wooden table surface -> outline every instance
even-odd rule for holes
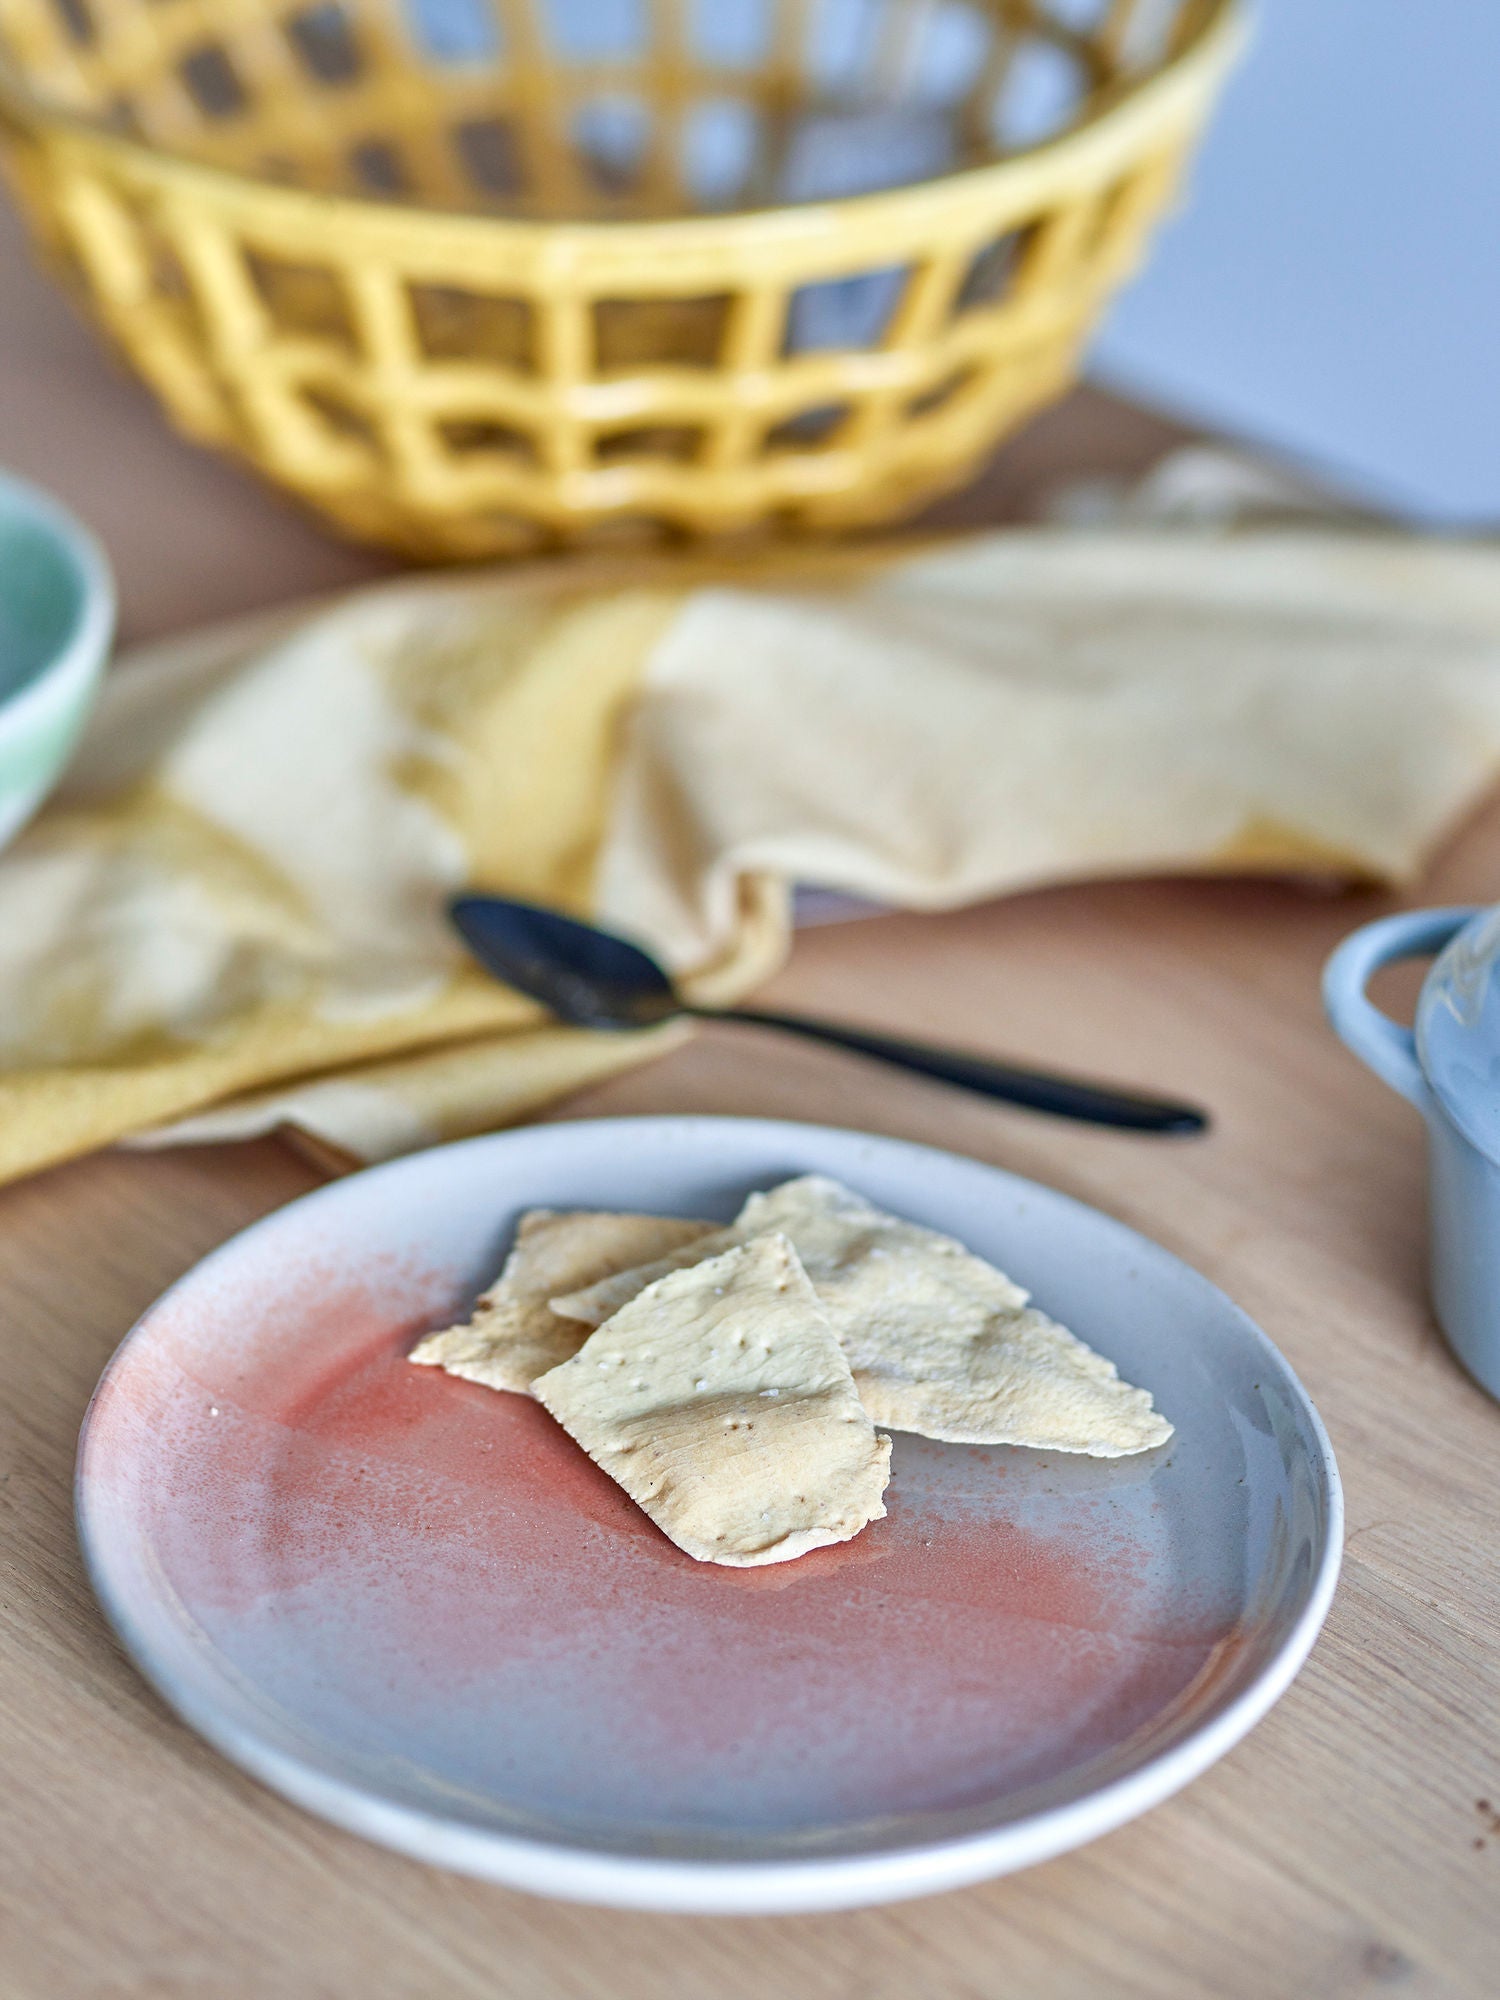
[[[991,1885],[882,1910],[795,1919],[703,1920],[622,1915],[543,1902],[426,1869],[322,1825],[235,1772],[174,1719],[138,1679],[93,1606],[73,1541],[69,1486],[74,1439],[96,1376],[136,1313],[223,1236],[315,1184],[315,1170],[279,1142],[150,1156],[100,1155],[0,1191],[0,1993],[4,2000],[258,2000],[617,1996],[619,2000],[912,2000],[912,1996],[1197,1996],[1494,1995],[1500,1872],[1500,1411],[1449,1360],[1422,1301],[1423,1170],[1417,1118],[1338,1049],[1318,1014],[1317,968],[1336,938],[1385,904],[1264,884],[1157,882],[1043,892],[941,918],[893,916],[806,933],[767,998],[1201,1095],[1219,1119],[1205,1142],[1152,1142],[1047,1123],[793,1043],[716,1030],[647,1070],[569,1100],[557,1117],[680,1110],[788,1115],[930,1141],[1038,1177],[1117,1214],[1195,1263],[1257,1317],[1290,1358],[1326,1417],[1347,1486],[1350,1542],[1329,1626],[1298,1682],[1252,1737],[1179,1797],[1083,1851]],[[128,629],[137,637],[378,572],[377,560],[336,547],[234,472],[177,444],[20,261],[13,228],[0,217],[0,458],[49,480],[97,523],[121,568]],[[1020,513],[1058,471],[1143,466],[1172,435],[1152,419],[1084,393],[1007,450],[960,511],[966,519]],[[1422,891],[1423,900],[1491,900],[1500,876],[1500,805],[1460,832]]]

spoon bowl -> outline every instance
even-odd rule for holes
[[[686,1010],[665,971],[647,953],[623,938],[549,909],[491,896],[469,895],[456,898],[450,906],[451,919],[473,953],[495,976],[542,1004],[565,1024],[597,1030],[627,1030],[654,1026]]]

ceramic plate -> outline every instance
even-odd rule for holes
[[[77,1487],[80,1531],[97,1593],[135,1661],[185,1719],[244,1768],[314,1812],[412,1855],[536,1891],[645,1908],[734,1911],[835,1907],[942,1889],[1035,1862],[1110,1829],[1176,1790],[1233,1745],[1285,1689],[1310,1649],[1333,1594],[1342,1538],[1338,1476],[1319,1417],[1270,1341],[1211,1284],[1155,1245],[1075,1201],[971,1160],[850,1132],[735,1118],[652,1118],[558,1124],[449,1146],[347,1179],[294,1203],[222,1246],[150,1310],[110,1363],[84,1426]],[[728,1219],[748,1191],[808,1170],[834,1175],[891,1210],[960,1236],[1153,1393],[1178,1430],[1162,1451],[1121,1462],[896,1437],[887,1517],[848,1544],[763,1570],[715,1570],[681,1555],[536,1405],[405,1363],[417,1334],[462,1312],[499,1263],[518,1211],[532,1205],[639,1208]]]

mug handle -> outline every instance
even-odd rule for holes
[[[1322,988],[1326,1013],[1338,1037],[1384,1082],[1419,1108],[1426,1108],[1426,1085],[1417,1058],[1413,1031],[1392,1020],[1366,997],[1365,987],[1376,970],[1394,961],[1438,953],[1479,911],[1477,906],[1402,913],[1370,923],[1353,933],[1333,953],[1325,966]]]

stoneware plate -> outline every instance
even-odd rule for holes
[[[653,1118],[557,1124],[440,1148],[334,1184],[274,1214],[213,1253],[148,1312],[109,1365],[83,1428],[76,1501],[97,1595],[143,1672],[188,1722],[236,1762],[310,1811],[423,1859],[544,1893],[655,1909],[741,1911],[838,1907],[943,1889],[1039,1861],[1114,1827],[1180,1788],[1241,1738],[1286,1688],[1309,1651],[1333,1595],[1342,1539],[1339,1479],[1321,1422],[1275,1347],[1222,1293],[1162,1249],[1075,1201],[974,1161],[857,1133],[737,1118]],[[1122,1462],[896,1438],[887,1517],[848,1544],[763,1570],[715,1570],[680,1554],[536,1405],[405,1363],[418,1333],[458,1315],[495,1271],[523,1206],[636,1208],[728,1219],[748,1191],[808,1170],[834,1175],[893,1211],[960,1236],[1152,1392],[1178,1429],[1162,1451]]]

